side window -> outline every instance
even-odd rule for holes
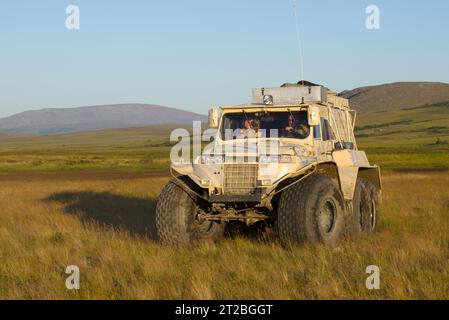
[[[336,138],[330,125],[328,120],[323,118],[321,120],[322,131],[323,133],[323,141],[327,141],[332,140],[330,141],[336,140]]]
[[[318,125],[313,127],[314,137],[316,139],[321,139],[321,125]]]

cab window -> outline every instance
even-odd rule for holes
[[[316,125],[318,126],[314,126],[313,131],[315,140],[316,139],[321,139],[321,125]]]
[[[322,135],[323,141],[332,141],[336,140],[335,134],[334,133],[332,129],[328,120],[323,118],[321,119]]]

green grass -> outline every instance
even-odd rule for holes
[[[449,103],[441,103],[433,105],[428,105],[417,108],[398,110],[400,111],[365,114],[357,118],[356,133],[359,148],[366,151],[371,162],[376,163],[385,168],[398,169],[449,169]]]
[[[371,153],[369,157],[370,162],[374,164],[380,164],[383,169],[397,169],[420,170],[445,170],[449,169],[449,158],[448,154],[414,153],[399,153],[393,154]]]
[[[16,137],[3,137],[0,141],[0,173],[15,171],[54,171],[77,170],[116,170],[123,171],[168,168],[170,163],[169,156],[171,145],[169,138],[169,134],[174,127],[169,125],[167,126],[153,126],[147,127],[97,131],[46,136]]]
[[[71,151],[52,150],[36,152],[30,151],[6,152],[0,152],[0,173],[16,171],[40,171],[105,170],[112,171],[110,170],[126,171],[168,168],[170,163],[169,157],[170,147],[148,147],[143,149],[129,150],[99,149],[85,150],[80,149]]]

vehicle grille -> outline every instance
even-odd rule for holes
[[[258,169],[258,164],[226,164],[223,169],[224,173],[223,179],[224,194],[238,195],[242,195],[251,194],[255,193],[257,187]]]

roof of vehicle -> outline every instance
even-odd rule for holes
[[[224,106],[220,106],[220,108],[225,109],[236,109],[255,108],[279,108],[298,107],[306,107],[310,104],[295,104],[293,103],[289,104],[285,103],[281,104],[275,104],[271,105],[259,104],[253,103],[255,104],[244,104],[234,105]]]
[[[280,108],[278,109],[285,108],[301,107],[305,108],[311,105],[316,105],[351,111],[354,111],[350,108],[348,99],[339,97],[334,94],[330,93],[332,92],[328,93],[327,102],[323,102],[319,101],[310,103],[303,103],[305,104],[297,103],[282,103],[269,105],[258,103],[254,103],[234,105],[230,105],[220,106],[220,108],[225,110],[232,109],[250,109],[252,108],[257,109]]]
[[[246,104],[227,106],[221,106],[222,109],[236,109],[259,108],[278,108],[301,107],[306,107],[310,105],[320,105],[326,107],[332,107],[345,110],[350,110],[349,104],[349,100],[338,96],[336,93],[323,86],[304,80],[297,83],[284,83],[281,87],[267,88],[258,88],[252,89],[252,103]],[[264,103],[267,96],[272,102],[268,104]]]

